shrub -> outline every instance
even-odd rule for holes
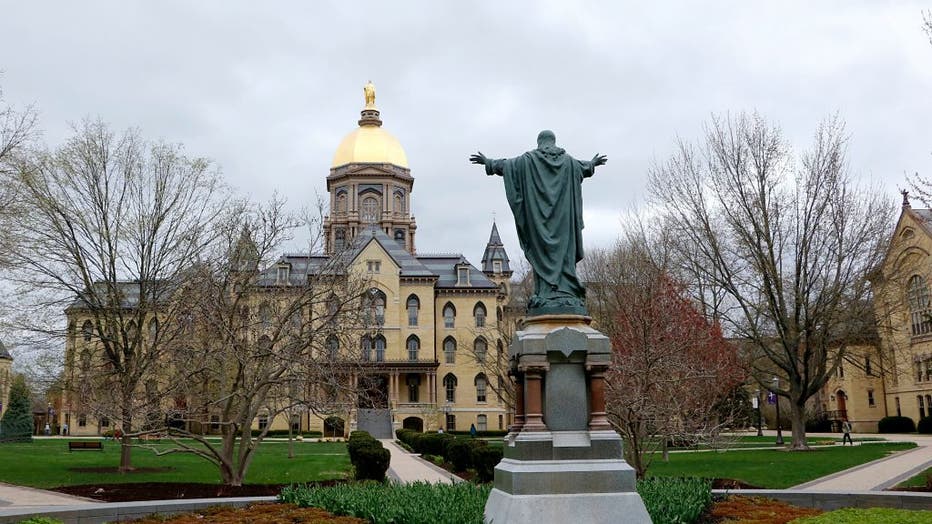
[[[694,523],[712,502],[711,483],[708,479],[661,477],[655,477],[638,481],[637,490],[641,497],[651,518],[654,523]]]
[[[911,433],[916,431],[915,424],[911,418],[903,416],[889,416],[881,419],[878,423],[878,433]]]
[[[29,392],[24,376],[16,374],[13,378],[9,393],[9,399],[7,409],[0,420],[0,442],[32,441],[33,417]]]
[[[412,447],[419,453],[424,454],[428,454],[441,456],[445,456],[445,451],[447,446],[455,437],[449,434],[427,433],[418,435]]]
[[[422,433],[413,430],[407,429],[400,429],[396,431],[396,438],[400,441],[408,446],[413,449],[415,448],[415,441]]]
[[[482,446],[484,447],[477,447],[472,449],[472,458],[473,464],[480,482],[491,482],[494,477],[494,468],[503,458],[503,449],[499,447]]]
[[[37,516],[39,517],[32,517],[25,520],[20,521],[19,524],[62,524],[64,523],[60,520],[47,517]]]
[[[932,416],[921,418],[917,425],[917,429],[918,433],[925,434],[932,434]]]
[[[453,465],[455,471],[465,471],[473,466],[472,453],[474,448],[469,439],[456,439],[448,444],[446,448],[445,459]]]
[[[382,444],[376,441],[375,443],[359,447],[356,452],[356,459],[353,463],[355,470],[355,478],[358,480],[373,480],[381,482],[385,479],[385,475],[390,463],[390,452],[382,446]]]
[[[465,482],[453,484],[431,484],[423,482],[401,485],[392,483],[380,484],[368,483],[346,484],[328,487],[304,486],[290,486],[283,489],[279,497],[282,502],[291,503],[304,507],[319,507],[337,515],[349,516],[367,519],[374,524],[482,524],[484,508],[491,486],[480,486]]]
[[[503,437],[508,434],[508,430],[487,430],[483,431],[477,431],[476,436],[481,438],[496,437]],[[452,431],[447,432],[456,436],[471,436],[471,431]]]

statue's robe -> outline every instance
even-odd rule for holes
[[[487,175],[503,175],[508,201],[514,216],[521,247],[535,274],[535,295],[528,304],[529,314],[558,313],[585,314],[585,289],[579,281],[575,264],[583,258],[582,234],[583,224],[581,189],[582,179],[593,175],[592,162],[584,162],[575,159],[556,146],[548,146],[542,149],[535,149],[515,158],[488,160],[486,164]]]

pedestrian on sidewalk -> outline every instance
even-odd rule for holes
[[[847,419],[842,422],[843,439],[842,442],[843,447],[846,441],[853,446],[853,442],[850,433],[852,428],[850,423]]]

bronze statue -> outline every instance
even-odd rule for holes
[[[606,156],[597,154],[589,161],[578,161],[555,145],[555,134],[546,129],[538,134],[538,148],[511,159],[489,159],[480,152],[470,157],[471,163],[484,165],[487,175],[503,175],[508,201],[514,216],[521,247],[532,267],[535,279],[535,291],[528,304],[528,315],[557,314],[588,315],[585,305],[585,290],[576,273],[576,265],[583,257],[582,235],[583,223],[581,189],[582,180],[593,175],[596,167],[606,163]]]

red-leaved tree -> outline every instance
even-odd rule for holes
[[[589,285],[603,317],[598,325],[611,337],[614,351],[613,364],[607,376],[607,407],[611,421],[626,440],[625,456],[640,478],[646,472],[654,455],[669,441],[694,443],[716,439],[723,428],[730,427],[739,414],[723,402],[746,377],[735,347],[724,340],[720,327],[706,319],[688,295],[687,288],[630,246],[619,246],[614,252],[601,254],[615,260],[601,265],[608,273],[598,286]]]

